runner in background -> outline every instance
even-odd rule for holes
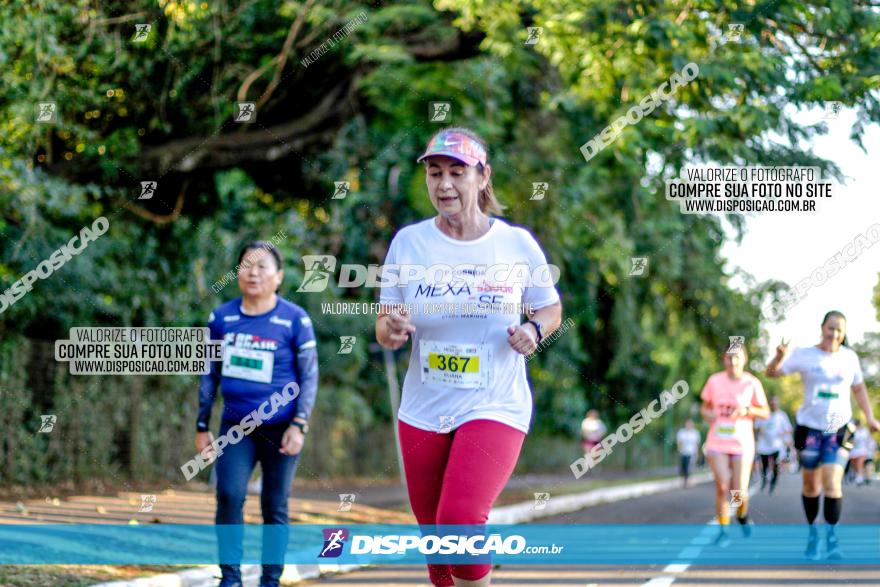
[[[590,450],[596,445],[600,443],[607,431],[606,426],[599,417],[598,411],[590,408],[581,424],[581,430],[582,448],[586,457],[589,459]]]
[[[868,455],[869,445],[871,438],[870,431],[865,427],[860,425],[858,418],[852,421],[856,428],[853,438],[853,447],[850,453],[850,461],[852,469],[852,482],[859,486],[865,483],[865,462]]]
[[[800,466],[797,457],[797,453],[793,450],[793,446],[786,449],[785,457],[784,457],[783,461],[786,465],[790,473],[798,473],[800,470]]]
[[[750,486],[757,483],[756,479],[761,473],[763,469],[761,456],[756,452],[754,458],[752,462],[752,470],[750,474]],[[757,426],[755,423],[755,427],[757,430]]]
[[[805,556],[816,561],[820,558],[818,532],[814,524],[819,510],[819,495],[824,492],[823,514],[827,524],[826,539],[826,556],[830,559],[839,559],[842,555],[834,528],[839,521],[842,508],[842,480],[852,443],[852,395],[854,395],[865,416],[868,427],[875,431],[880,430],[880,424],[874,418],[858,357],[847,345],[845,315],[836,311],[830,311],[824,317],[821,324],[821,342],[814,346],[797,348],[789,355],[787,343],[783,341],[776,349],[776,355],[767,367],[766,374],[769,378],[799,372],[804,388],[804,400],[796,415],[794,441],[803,475],[802,504],[809,527]]]
[[[761,460],[761,492],[767,487],[768,469],[771,473],[769,494],[773,495],[778,479],[780,458],[785,455],[785,451],[791,444],[792,425],[787,414],[779,408],[778,398],[774,397],[770,400],[771,413],[768,418],[756,420],[755,425],[757,432],[757,443],[756,447]]]
[[[704,449],[715,480],[715,509],[720,528],[715,544],[726,547],[730,543],[726,530],[730,520],[730,505],[736,506],[736,516],[746,537],[750,536],[748,513],[748,485],[755,453],[753,418],[767,418],[770,412],[763,387],[758,379],[744,370],[747,359],[745,348],[739,344],[726,350],[723,356],[725,370],[710,376],[701,393],[701,416],[711,424]]]
[[[243,510],[251,474],[258,461],[262,467],[262,481],[260,503],[264,525],[281,526],[263,534],[263,561],[280,559],[287,548],[288,498],[317,392],[318,366],[315,335],[308,315],[302,308],[276,295],[284,276],[282,258],[276,247],[267,241],[254,241],[243,246],[238,259],[238,284],[243,296],[220,305],[208,317],[211,340],[224,340],[223,362],[212,362],[210,372],[201,378],[195,441],[197,452],[213,453],[210,419],[218,385],[224,398],[219,435],[240,440],[228,443],[216,460],[216,523],[222,556],[227,562],[220,565],[222,576],[220,587],[242,587],[240,566],[230,561],[242,559]],[[282,564],[263,564],[259,587],[278,587],[283,568]],[[248,433],[242,421],[255,410],[267,417]]]
[[[689,487],[689,480],[690,468],[694,458],[698,453],[701,437],[692,420],[686,420],[684,428],[677,431],[676,438],[676,442],[679,455],[680,469],[680,474],[683,479],[683,485],[685,488]]]
[[[437,533],[436,525],[485,525],[492,506],[513,473],[531,419],[533,400],[526,372],[525,356],[535,351],[542,338],[560,326],[562,307],[554,283],[523,282],[511,277],[517,264],[532,276],[547,269],[546,257],[535,238],[526,230],[490,216],[502,210],[492,191],[491,173],[485,141],[467,128],[442,129],[431,139],[420,161],[425,160],[427,192],[438,215],[400,229],[392,240],[385,260],[383,277],[404,267],[451,267],[449,273],[437,272],[398,286],[382,286],[375,332],[380,345],[397,350],[412,337],[412,350],[404,382],[398,424],[408,492],[413,513],[424,531]],[[432,557],[428,570],[433,586],[489,586],[492,566],[488,557],[473,557],[474,564],[443,564]],[[518,304],[531,305],[524,322]]]
[[[874,477],[874,457],[877,451],[877,443],[872,436],[869,436],[868,447],[868,453],[865,462],[865,483],[870,484]]]

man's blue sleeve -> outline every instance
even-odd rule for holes
[[[209,424],[214,401],[216,396],[216,392],[221,378],[219,361],[209,361],[210,369],[208,373],[201,376],[199,390],[199,403],[197,421],[196,427],[198,432],[205,432],[209,431]],[[220,332],[217,325],[218,323],[213,312],[212,312],[209,319],[210,340],[216,340],[224,338]]]
[[[297,334],[294,342],[297,365],[297,370],[300,380],[300,391],[297,401],[297,406],[295,417],[308,420],[315,403],[318,385],[318,359],[315,335],[310,318],[303,312],[301,317]]]

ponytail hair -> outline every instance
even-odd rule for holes
[[[483,213],[492,216],[497,216],[502,214],[505,206],[500,203],[494,192],[491,176],[485,188],[479,192],[478,199],[478,206]],[[482,177],[485,171],[482,164],[478,164],[477,169]]]

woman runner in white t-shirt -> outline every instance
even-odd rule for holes
[[[756,450],[761,462],[761,492],[767,487],[767,471],[771,472],[769,495],[773,494],[778,480],[779,470],[779,461],[786,448],[790,446],[792,429],[789,417],[780,407],[778,398],[774,397],[770,399],[771,412],[768,418],[756,420],[755,425],[757,435]]]
[[[828,524],[826,538],[826,558],[839,559],[841,555],[834,528],[840,517],[842,506],[842,476],[852,447],[851,439],[854,429],[851,424],[852,414],[851,392],[856,399],[866,418],[866,425],[873,430],[880,430],[880,424],[874,417],[857,355],[846,345],[846,317],[836,310],[826,313],[821,325],[822,339],[818,345],[798,348],[788,356],[788,344],[784,342],[777,347],[776,355],[767,367],[766,376],[773,377],[795,373],[800,373],[804,388],[804,401],[797,413],[794,441],[803,473],[802,503],[810,529],[805,556],[816,561],[819,557],[819,543],[817,530],[813,524],[818,514],[820,493],[824,492],[823,516]]]
[[[607,429],[603,421],[600,419],[598,411],[590,408],[581,424],[582,446],[585,456],[587,456],[595,445],[600,443],[607,431]]]
[[[501,210],[491,188],[491,174],[485,142],[469,129],[451,128],[436,133],[419,161],[425,161],[428,195],[439,215],[400,229],[391,242],[383,271],[383,285],[388,277],[398,279],[399,286],[382,286],[380,301],[384,306],[376,322],[376,339],[387,348],[398,349],[412,336],[413,344],[398,415],[400,439],[411,506],[420,525],[485,524],[494,501],[505,486],[515,466],[531,418],[532,404],[524,357],[536,350],[537,343],[560,325],[561,304],[541,248],[529,232],[489,216]],[[430,579],[437,586],[489,586],[491,564],[478,558],[479,564],[428,564]],[[531,305],[524,324],[519,304]]]
[[[683,485],[685,488],[689,487],[689,480],[691,460],[697,455],[701,440],[700,432],[694,426],[693,420],[687,419],[685,423],[685,427],[679,430],[676,435],[676,443],[680,458],[680,473],[683,478]]]
[[[870,437],[870,432],[866,427],[860,426],[859,419],[854,419],[853,422],[856,428],[853,437],[853,447],[850,453],[850,464],[852,468],[851,474],[852,478],[847,481],[854,481],[856,485],[862,485],[865,481],[865,462],[869,451]]]

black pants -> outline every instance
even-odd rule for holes
[[[762,481],[766,481],[768,467],[770,466],[770,461],[772,458],[772,469],[771,486],[775,485],[777,481],[779,469],[779,451],[768,454],[761,454],[760,457],[762,465],[762,472],[761,470]]]
[[[689,476],[691,459],[691,455],[680,455],[680,473],[683,478],[687,480]]]

